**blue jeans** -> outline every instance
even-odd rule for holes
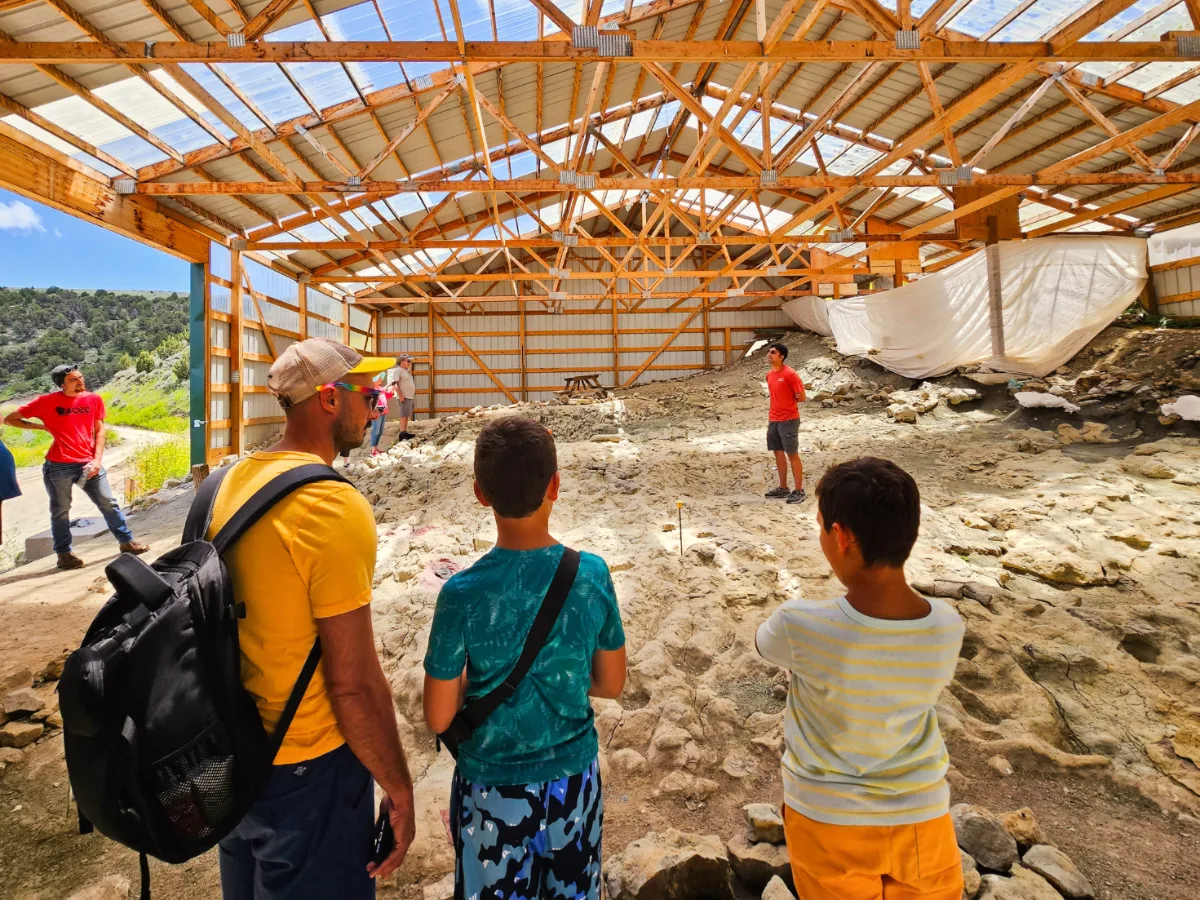
[[[372,448],[377,448],[383,434],[386,421],[386,414],[382,414],[372,422],[370,433],[370,444]]]
[[[51,526],[54,552],[61,554],[71,551],[70,511],[72,502],[72,487],[82,476],[84,465],[77,463],[58,463],[47,460],[43,465],[43,481],[50,499]],[[120,543],[132,542],[134,537],[119,506],[114,497],[106,476],[106,470],[102,467],[97,474],[82,485],[82,489],[100,511],[109,529]]]
[[[222,900],[374,900],[376,884],[365,871],[373,851],[374,825],[374,793],[372,776],[346,744],[328,753],[303,763],[273,766],[264,790],[237,828],[218,844]]]

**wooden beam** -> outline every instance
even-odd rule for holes
[[[271,0],[264,9],[244,26],[243,33],[247,41],[255,41],[290,10],[298,0]]]
[[[990,42],[932,39],[922,40],[920,50],[898,50],[893,41],[781,41],[767,53],[758,41],[632,41],[629,55],[617,48],[605,55],[592,48],[578,48],[565,41],[469,41],[461,52],[454,41],[410,41],[252,42],[238,49],[223,42],[161,41],[147,48],[143,41],[114,42],[111,46],[61,42],[16,42],[0,44],[0,63],[35,65],[76,64],[116,64],[136,60],[145,64],[188,63],[369,62],[459,62],[479,65],[497,63],[577,63],[593,61],[702,63],[716,58],[724,62],[859,62],[863,60],[931,63],[1056,64],[1095,61],[1122,62],[1188,62],[1192,58],[1179,54],[1175,40],[1068,42],[1061,40],[1023,42]],[[1111,0],[1127,4],[1134,0]]]
[[[208,237],[168,216],[149,198],[118,195],[102,175],[0,121],[0,186],[33,200],[42,203],[191,262],[203,262],[207,257]]]
[[[556,5],[550,0],[529,0],[537,9],[558,27],[561,32],[567,35],[571,35],[576,24]]]
[[[389,156],[398,148],[400,144],[425,122],[432,113],[447,99],[457,91],[457,83],[451,83],[435,96],[427,105],[420,109],[418,115],[393,138],[386,145],[372,160],[357,173],[357,178],[366,178]]]
[[[1193,189],[1193,187],[1169,185],[1146,191],[1091,209],[1085,209],[1069,217],[1029,231],[1026,236],[1032,238],[1064,230],[1109,215],[1113,215],[1120,212],[1183,193]]]
[[[430,304],[431,314],[447,332],[471,358],[489,378],[504,394],[510,402],[514,403],[518,402],[516,397],[478,355],[439,313],[433,310],[433,303]],[[509,298],[497,298],[501,299],[511,299]]]
[[[365,194],[375,200],[396,194],[437,192],[478,193],[568,194],[595,191],[651,191],[668,192],[704,189],[722,191],[759,190],[759,179],[746,176],[628,177],[598,177],[593,188],[532,178],[481,182],[459,181],[368,181],[359,186],[333,181],[262,182],[156,182],[138,184],[135,189],[138,194],[153,196],[193,195],[257,195],[345,193]],[[974,174],[972,183],[991,186],[1087,185],[1192,184],[1200,182],[1200,172],[1180,171],[1161,174],[1113,171],[1084,172],[1067,174],[1052,166],[1035,173]],[[940,185],[938,173],[932,171],[924,174],[855,176],[830,173],[780,177],[770,190],[786,191],[865,187],[916,187]]]

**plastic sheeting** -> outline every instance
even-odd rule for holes
[[[785,312],[795,323],[808,330],[824,336],[831,336],[833,332],[830,327],[828,311],[828,302],[817,296],[809,295],[794,298],[784,303],[782,307]]]
[[[813,297],[796,298],[782,307],[796,323],[817,333],[834,335],[839,353],[869,357],[889,370],[913,378],[938,376],[963,366],[982,365],[994,371],[1042,377],[1065,363],[1117,317],[1141,293],[1147,278],[1147,247],[1144,239],[1095,236],[1047,238],[1000,243],[944,270],[892,291],[825,302]],[[994,298],[989,273],[989,254],[997,257],[999,296]]]

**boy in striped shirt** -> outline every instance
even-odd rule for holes
[[[954,608],[941,600],[924,598],[908,586],[903,567],[917,538],[920,514],[919,492],[914,478],[890,461],[865,456],[829,469],[817,485],[819,542],[835,576],[846,586],[846,595],[829,601],[792,600],[782,605],[757,631],[757,650],[767,660],[791,671],[782,766],[785,801],[785,832],[797,893],[806,900],[916,900],[960,900],[962,889],[960,858],[948,810],[949,790],[944,778],[950,760],[938,728],[935,703],[953,675],[965,627]]]

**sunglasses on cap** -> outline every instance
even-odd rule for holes
[[[384,393],[378,388],[363,387],[361,384],[348,384],[343,381],[331,381],[325,384],[317,384],[317,390],[320,391],[329,388],[340,388],[353,394],[367,394],[367,406],[373,406],[379,402],[379,398]]]

